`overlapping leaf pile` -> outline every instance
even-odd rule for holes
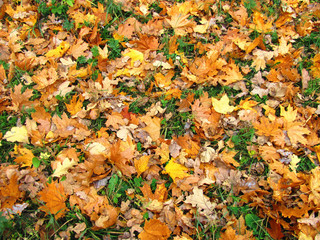
[[[320,4],[309,0],[245,1],[240,2],[195,0],[182,2],[141,0],[120,2],[102,1],[9,1],[1,2],[0,59],[1,115],[7,122],[2,123],[0,190],[1,211],[14,225],[2,234],[14,234],[17,218],[33,219],[35,228],[41,236],[70,237],[100,237],[110,235],[123,239],[135,238],[146,239],[190,239],[199,238],[242,239],[296,237],[300,239],[320,239],[320,178],[319,155],[320,110],[318,97],[320,77],[319,31]],[[49,225],[50,216],[54,216],[55,225]]]

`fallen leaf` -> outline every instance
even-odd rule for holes
[[[46,186],[40,193],[39,191],[40,200],[44,202],[44,206],[42,206],[39,208],[47,213],[45,214],[53,214],[55,217],[55,219],[59,219],[59,218],[63,217],[68,210],[66,206],[65,202],[67,199],[67,195],[65,194],[63,185],[60,183],[53,182],[51,183],[46,185]]]
[[[19,127],[12,127],[10,131],[6,132],[5,136],[3,138],[10,142],[14,142],[29,143],[28,134],[28,132],[26,126],[23,126]]]
[[[145,222],[144,230],[137,236],[142,240],[164,240],[168,239],[171,233],[170,229],[168,228],[166,224],[162,223],[160,220],[156,219],[152,219],[150,220]]]
[[[236,108],[234,107],[229,105],[229,99],[227,95],[225,93],[220,100],[216,99],[217,98],[212,98],[212,104],[215,111],[222,114],[226,114],[231,112]]]
[[[174,159],[171,159],[165,167],[165,170],[162,172],[169,174],[170,176],[173,180],[175,183],[177,180],[178,179],[182,179],[187,177],[190,176],[187,172],[188,170],[189,169],[182,165],[174,162]]]

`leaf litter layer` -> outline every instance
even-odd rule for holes
[[[1,1],[0,60],[1,101],[0,110],[0,149],[2,162],[0,166],[0,232],[6,238],[18,239],[31,238],[154,239],[320,239],[320,173],[319,160],[320,148],[319,89],[320,77],[319,31],[320,4],[313,0],[217,1],[93,1],[77,0],[45,1],[5,1]]]

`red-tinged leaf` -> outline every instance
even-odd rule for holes
[[[278,240],[282,239],[284,237],[284,233],[283,235],[281,228],[281,225],[274,220],[275,219],[270,219],[269,223],[271,228],[267,228],[267,230],[270,235],[273,239]]]

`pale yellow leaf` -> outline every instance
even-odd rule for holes
[[[26,126],[22,126],[20,127],[12,127],[10,131],[7,132],[3,138],[10,142],[14,142],[29,143],[28,134],[28,132]]]
[[[215,111],[222,114],[226,114],[231,112],[236,108],[234,107],[229,105],[229,99],[227,95],[225,93],[222,98],[219,100],[215,98],[212,98],[212,104]]]
[[[53,174],[52,173],[52,177],[59,177],[63,175],[68,173],[68,170],[72,168],[76,163],[77,165],[77,162],[73,159],[70,160],[69,158],[65,158],[62,163],[60,162],[57,163],[57,166]]]

